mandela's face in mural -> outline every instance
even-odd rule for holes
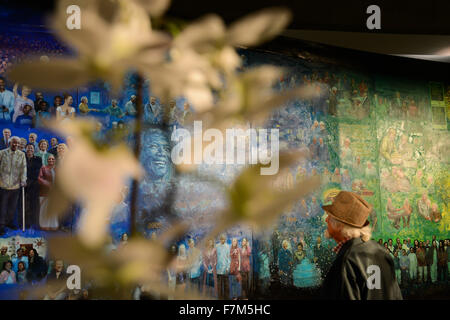
[[[165,136],[160,132],[152,132],[147,135],[144,141],[143,150],[143,165],[148,173],[149,177],[156,179],[160,179],[166,176],[170,171],[171,164],[170,157],[170,147],[169,142]]]

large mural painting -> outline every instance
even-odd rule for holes
[[[308,176],[321,175],[322,183],[321,187],[283,212],[276,224],[263,232],[255,233],[247,226],[237,226],[227,231],[222,239],[211,239],[199,263],[201,286],[211,289],[210,294],[217,296],[217,284],[229,275],[229,270],[218,266],[223,262],[213,259],[214,249],[223,242],[233,248],[236,244],[249,259],[243,270],[245,275],[244,280],[230,277],[229,297],[263,296],[282,292],[286,288],[313,288],[319,286],[334,258],[334,242],[324,237],[326,215],[320,206],[330,203],[341,189],[356,192],[374,206],[369,218],[373,227],[373,239],[392,248],[389,239],[398,239],[408,247],[414,247],[414,240],[421,241],[447,239],[450,233],[449,198],[449,132],[450,84],[422,81],[371,74],[327,62],[312,62],[296,57],[251,50],[240,50],[247,68],[264,63],[286,67],[287,74],[274,86],[281,91],[300,85],[311,87],[319,94],[311,99],[291,101],[273,112],[262,127],[279,130],[280,151],[307,148],[311,156],[292,165],[287,172],[279,173],[273,184],[281,191]],[[163,131],[160,127],[162,114],[159,100],[150,93],[144,96],[144,122],[153,126],[145,130],[141,140],[141,162],[146,175],[139,185],[138,231],[149,238],[157,237],[178,218],[194,226],[187,236],[172,245],[172,251],[182,257],[212,229],[215,214],[225,207],[227,201],[220,187],[231,183],[246,165],[200,164],[197,175],[181,175],[176,172],[171,159],[173,129],[187,127],[186,118],[193,110],[184,98],[178,97],[170,102],[171,114],[170,129]],[[99,137],[104,136],[111,130],[130,130],[134,117],[124,113],[134,93],[133,80],[130,76],[127,87],[119,98],[110,96],[106,86],[100,85],[90,88],[81,88],[73,94],[78,105],[83,94],[89,97],[94,108],[91,113],[99,122]],[[111,220],[111,234],[114,242],[118,243],[130,229],[129,188],[127,188],[113,213]],[[9,247],[12,255],[18,246],[44,247],[46,232],[27,231],[24,235],[6,234],[1,243]],[[15,135],[27,137],[31,131],[50,141],[53,135],[40,129],[19,128],[3,121],[2,128],[10,128]],[[175,285],[184,280],[169,271],[168,281]],[[235,252],[231,250],[229,264],[238,259]],[[129,144],[133,143],[132,136],[128,135]],[[247,127],[257,127],[250,122]],[[430,267],[436,262],[431,258]],[[45,93],[48,101],[53,99]],[[432,272],[431,281],[436,281]]]

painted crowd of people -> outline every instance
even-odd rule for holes
[[[390,239],[384,243],[382,238],[377,241],[380,245],[384,246],[393,259],[397,281],[403,286],[421,283],[434,283],[438,282],[445,283],[449,280],[450,266],[449,260],[450,256],[450,239],[437,240],[436,236],[432,236],[432,240],[420,241],[416,239],[412,242],[410,238],[402,240],[396,237],[396,242]]]
[[[19,295],[15,298],[26,299],[63,300],[84,300],[89,298],[89,285],[85,285],[82,289],[68,289],[67,283],[68,277],[66,270],[66,266],[63,260],[59,259],[50,260],[40,255],[35,248],[31,248],[21,247],[16,250],[16,254],[8,255],[8,246],[3,246],[0,251],[0,264],[3,268],[0,272],[0,285],[8,285],[11,291],[15,288],[19,289]],[[29,287],[44,287],[43,291],[30,292]]]
[[[28,142],[25,138],[12,135],[10,128],[4,128],[2,134],[0,149],[0,174],[2,178],[0,182],[0,231],[3,235],[8,227],[13,230],[24,227],[28,229],[32,228],[36,230],[54,230],[67,227],[67,222],[59,221],[55,218],[47,218],[44,213],[47,207],[49,193],[55,181],[58,165],[63,162],[69,145],[58,141],[57,137],[52,137],[49,144],[47,139],[39,139],[35,132],[28,134]],[[25,221],[23,221],[22,211],[25,211]]]
[[[231,244],[227,242],[227,235],[220,235],[218,244],[212,239],[208,240],[203,251],[196,247],[195,239],[191,238],[187,240],[187,246],[183,243],[171,246],[170,251],[176,258],[173,264],[170,265],[163,276],[167,281],[168,287],[175,292],[175,290],[181,291],[193,289],[203,294],[212,298],[225,299],[248,299],[251,291],[252,275],[252,250],[249,241],[244,237],[239,240],[236,238],[231,238]],[[146,294],[144,288],[138,288],[134,298],[139,299]],[[123,234],[120,245],[126,245],[127,234]],[[167,299],[173,299],[170,293]]]

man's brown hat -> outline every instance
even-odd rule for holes
[[[358,195],[352,192],[344,191],[340,191],[336,197],[331,205],[326,205],[322,207],[327,213],[335,219],[348,225],[361,228],[369,224],[367,219],[369,215],[372,210],[372,206]]]

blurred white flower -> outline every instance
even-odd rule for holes
[[[207,238],[215,237],[223,231],[237,224],[243,223],[253,227],[256,231],[272,225],[277,217],[285,210],[291,207],[293,204],[304,196],[313,191],[320,185],[320,177],[316,176],[306,178],[292,186],[280,191],[274,182],[282,175],[287,173],[289,166],[308,154],[304,151],[297,151],[280,154],[279,158],[280,170],[278,174],[274,175],[261,175],[260,172],[261,165],[250,166],[242,172],[228,189],[228,193],[229,207],[222,212],[215,221],[215,227],[211,233]]]
[[[173,48],[170,50],[172,59],[170,62],[161,64],[156,66],[151,65],[145,66],[145,74],[150,80],[150,84],[152,93],[167,100],[174,97],[180,96],[184,96],[197,111],[205,108],[209,108],[213,103],[213,97],[212,88],[219,89],[222,85],[219,72],[203,57],[189,50],[181,51]]]
[[[220,90],[225,84],[223,78],[231,77],[241,64],[241,60],[234,47],[255,45],[276,35],[289,23],[291,16],[288,10],[277,8],[270,8],[248,16],[231,25],[228,31],[223,21],[218,15],[210,14],[200,19],[187,26],[174,40],[170,52],[171,62],[155,67],[147,66],[147,74],[151,80],[152,91],[161,96],[185,96],[192,104],[196,111],[201,112],[212,108],[214,100],[212,90]]]
[[[54,15],[50,21],[50,26],[63,41],[76,50],[77,58],[53,59],[43,65],[39,60],[19,65],[11,71],[11,78],[34,87],[46,89],[66,89],[81,85],[91,80],[103,79],[111,83],[113,88],[118,89],[122,83],[124,74],[132,69],[138,69],[142,64],[149,65],[160,64],[165,58],[165,54],[170,42],[169,36],[160,32],[152,31],[149,17],[144,9],[137,4],[140,1],[112,0],[97,0],[81,1],[77,5],[81,6],[81,29],[69,30],[66,26],[67,15],[66,9],[73,1],[61,0]],[[46,73],[46,77],[41,76]]]
[[[161,281],[161,277],[171,258],[170,257],[167,250],[164,247],[159,241],[150,241],[143,239],[136,239],[128,242],[125,246],[121,247],[114,253],[113,257],[121,267],[118,270],[118,275],[122,280],[124,282],[157,282]]]
[[[49,239],[51,255],[68,262],[75,262],[83,271],[83,281],[94,283],[96,290],[103,291],[109,296],[116,299],[129,299],[131,290],[138,286],[144,291],[153,294],[156,298],[161,295],[170,296],[176,299],[206,299],[196,290],[175,290],[169,287],[166,276],[168,268],[174,268],[177,264],[177,257],[168,252],[162,241],[139,238],[130,239],[127,243],[111,251],[106,251],[101,247],[96,248],[88,247],[79,239],[67,237],[56,236]],[[119,285],[123,290],[117,290]],[[41,294],[46,295],[45,289]],[[168,238],[172,237],[163,233]]]
[[[135,2],[140,6],[144,8],[152,17],[158,17],[162,15],[163,15],[170,5],[171,1],[169,0],[129,0]]]
[[[115,205],[120,197],[124,186],[129,178],[139,178],[142,174],[142,170],[137,160],[124,144],[110,147],[105,150],[97,150],[90,140],[90,136],[95,130],[95,122],[87,120],[73,120],[69,122],[53,124],[53,128],[62,134],[71,137],[71,145],[62,162],[57,169],[56,177],[59,185],[63,192],[74,201],[80,201],[85,209],[85,214],[81,217],[79,232],[80,238],[85,245],[93,247],[100,245],[104,240],[108,231],[108,220]]]
[[[237,120],[243,122],[249,121],[257,125],[262,123],[274,109],[280,107],[288,101],[298,99],[307,99],[319,93],[314,89],[304,86],[281,92],[274,89],[274,85],[284,73],[282,68],[269,65],[263,65],[228,78],[227,86],[221,94],[221,98],[213,109],[198,113],[195,119],[204,121],[208,127],[223,129],[227,127],[231,121]]]
[[[227,35],[227,41],[230,45],[245,46],[255,46],[271,39],[276,36],[287,27],[292,18],[290,11],[286,9],[273,7],[274,8],[266,8],[251,14],[232,24],[228,30]]]
[[[175,290],[169,287],[166,276],[167,269],[177,270],[177,272],[187,272],[190,264],[186,264],[182,269],[177,263],[177,257],[169,254],[163,243],[157,240],[138,239],[130,240],[125,246],[118,248],[118,250],[111,255],[116,263],[118,280],[124,283],[134,283],[141,284],[144,290],[157,296],[162,295],[171,296],[176,299],[205,299],[206,297],[201,296],[198,290],[183,290]],[[162,234],[166,237],[172,238],[168,234]]]

